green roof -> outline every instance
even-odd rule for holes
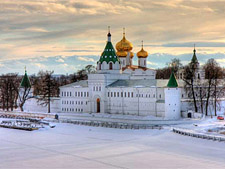
[[[198,61],[196,54],[196,50],[194,48],[194,52],[193,50],[194,53],[191,61],[193,63],[197,63]]]
[[[99,60],[100,63],[103,63],[105,60],[108,65],[109,62],[113,62],[114,63],[118,61],[119,62],[120,62],[118,56],[117,56],[114,48],[111,42],[109,41],[108,41],[104,50]]]
[[[178,85],[176,78],[174,74],[174,72],[172,72],[170,76],[170,78],[168,82],[167,87],[171,88],[175,88],[179,86]]]
[[[25,70],[25,74],[21,82],[20,87],[29,88],[31,87],[30,81],[26,71]]]

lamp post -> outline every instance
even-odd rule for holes
[[[141,87],[139,86],[134,87],[136,88],[138,96],[138,116],[140,115],[140,111],[139,108],[140,110],[139,105],[139,89],[137,89]]]
[[[139,91],[137,87],[138,97],[138,117],[139,115]]]

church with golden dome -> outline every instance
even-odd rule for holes
[[[176,120],[182,117],[198,116],[198,114],[192,112],[191,116],[189,111],[191,108],[189,96],[186,93],[184,87],[185,83],[181,78],[183,74],[182,70],[178,72],[178,81],[172,71],[170,79],[156,79],[156,70],[148,68],[147,59],[151,60],[151,55],[144,49],[143,40],[141,47],[136,47],[139,49],[137,53],[133,53],[132,49],[136,48],[126,37],[125,31],[123,31],[123,35],[121,40],[115,44],[115,49],[112,40],[112,35],[109,29],[107,36],[107,41],[99,59],[96,60],[96,73],[88,74],[88,80],[83,80],[60,87],[60,97],[56,99],[51,107],[56,113],[93,114],[93,118],[95,113],[106,114],[108,118],[113,118],[113,114],[136,116],[148,116],[155,120]],[[25,111],[43,111],[44,107],[40,106],[38,101],[35,98],[28,101],[25,106]],[[195,48],[191,62],[196,69],[196,78],[200,79],[204,79],[204,74],[199,67],[199,63],[196,54]],[[133,66],[133,59],[137,56],[138,64]]]
[[[142,116],[149,115],[159,118],[170,119],[180,119],[180,89],[178,88],[178,84],[175,78],[171,74],[171,80],[158,80],[155,78],[156,74],[156,70],[148,68],[147,61],[149,54],[144,48],[143,41],[141,47],[135,55],[132,51],[134,47],[132,43],[128,41],[124,29],[122,39],[116,43],[115,48],[112,42],[112,36],[109,29],[107,36],[107,40],[105,47],[97,61],[96,72],[88,75],[88,80],[84,80],[60,87],[60,112],[67,113],[101,113],[110,114],[133,115],[138,115]],[[133,65],[133,60],[136,56],[138,60],[138,65]],[[169,98],[173,96],[173,99]]]
[[[111,34],[109,30],[107,39],[108,38],[106,46],[104,50],[101,55],[100,59],[97,63],[97,70],[100,74],[105,72],[110,73],[116,73],[128,74],[132,75],[132,79],[155,79],[156,71],[147,67],[147,64],[148,52],[144,50],[143,44],[143,40],[142,42],[142,46],[140,50],[136,55],[138,59],[138,65],[133,65],[133,63],[134,53],[132,52],[133,46],[131,42],[126,39],[125,30],[124,28],[123,32],[123,36],[122,39],[118,42],[115,44],[116,50],[114,48],[111,41]],[[115,61],[109,62],[114,59],[114,61],[116,57],[117,61],[118,62],[113,62]],[[107,62],[103,62],[104,59]]]

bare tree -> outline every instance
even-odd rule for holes
[[[39,85],[40,87],[38,100],[41,106],[42,105],[48,106],[48,113],[50,113],[51,109],[51,97],[59,96],[58,95],[58,89],[56,81],[53,77],[53,75],[54,71],[39,71],[38,75],[39,79]]]
[[[219,103],[218,99],[224,96],[224,88],[222,84],[222,80],[221,80],[223,77],[223,70],[216,61],[217,60],[211,59],[210,58],[204,66],[205,72],[206,73],[207,85],[208,91],[207,89],[206,107],[206,115],[208,115],[208,108],[210,100],[211,99],[215,100],[214,101],[214,109],[215,117],[217,114],[217,106]]]
[[[0,100],[2,109],[5,110],[5,108],[8,112],[10,108],[11,111],[13,111],[13,109],[17,107],[18,89],[19,79],[18,74],[14,73],[11,73],[3,75],[0,78],[0,86],[1,96]]]
[[[23,107],[26,101],[34,97],[31,94],[31,84],[29,79],[27,75],[27,73],[25,70],[25,74],[21,82],[18,92],[18,98],[19,106],[21,111],[24,111],[24,108]]]
[[[194,70],[191,64],[190,64],[186,66],[185,65],[184,72],[183,80],[185,83],[184,88],[185,88],[187,95],[189,98],[193,99],[193,101],[195,112],[198,112],[198,108],[196,96],[197,91],[196,90],[195,72],[195,68]]]

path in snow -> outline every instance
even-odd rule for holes
[[[225,144],[220,142],[216,142],[178,135],[173,133],[169,129],[159,130],[130,130],[103,128],[80,126],[69,124],[57,124],[56,128],[52,129],[48,128],[30,132],[10,129],[0,128],[0,168],[19,168],[23,169],[44,168],[103,168],[152,168],[156,169],[168,168],[213,169],[225,169]]]

